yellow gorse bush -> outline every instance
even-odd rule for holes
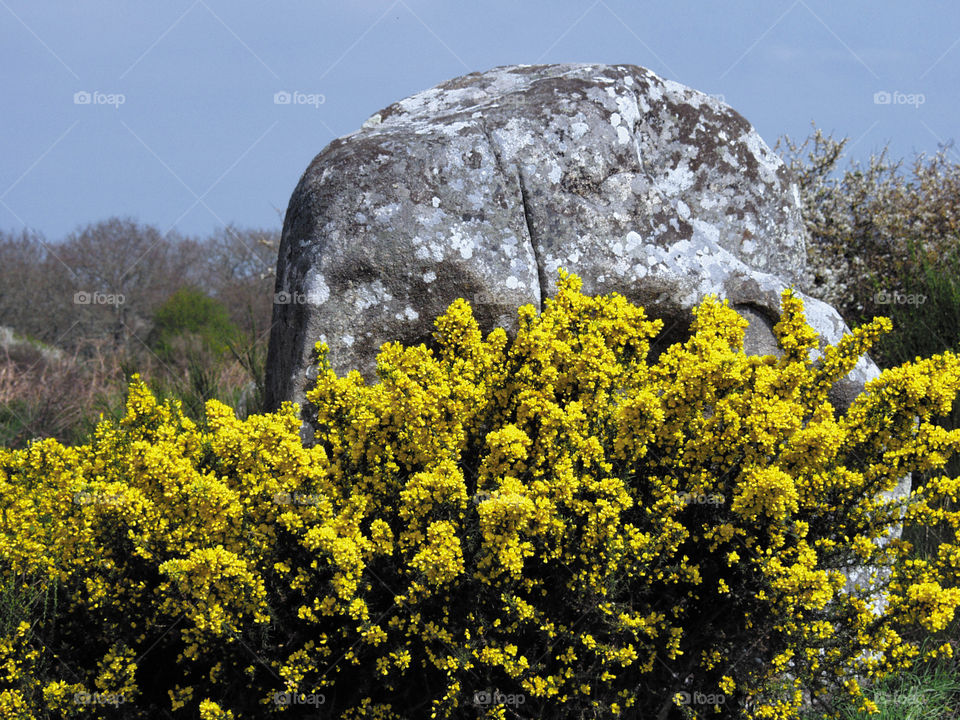
[[[910,547],[896,537],[900,523],[958,525],[959,514],[942,509],[958,492],[957,479],[937,477],[903,500],[887,495],[907,471],[941,467],[960,444],[960,431],[947,432],[930,420],[949,411],[960,384],[960,360],[949,352],[886,372],[840,418],[826,394],[890,324],[880,317],[810,360],[817,341],[796,295],[785,290],[776,334],[784,356],[754,357],[743,353],[744,319],[709,295],[696,310],[691,337],[647,361],[661,324],[621,296],[584,297],[578,277],[561,272],[558,293],[538,316],[531,305],[520,308],[518,334],[511,344],[502,329],[483,338],[467,301],[457,300],[436,322],[435,349],[385,344],[378,359],[379,383],[368,387],[356,371],[338,378],[318,344],[319,376],[307,397],[317,413],[317,444],[301,446],[297,407],[238,421],[230,408],[210,400],[203,427],[186,420],[175,403],[160,404],[135,377],[123,421],[102,423],[86,445],[68,448],[47,439],[17,451],[0,450],[0,558],[5,586],[0,645],[0,716],[7,718],[82,717],[244,719],[321,712],[328,717],[353,718],[795,717],[805,690],[839,689],[861,699],[860,685],[910,664],[923,654],[905,638],[911,629],[941,630],[960,604],[960,545],[947,543],[929,560],[907,559]],[[844,574],[853,565],[873,569],[872,581],[855,585]]]

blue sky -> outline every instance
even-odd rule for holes
[[[960,4],[919,0],[913,2],[800,0],[638,2],[634,0],[493,0],[468,3],[432,0],[277,0],[271,3],[240,0],[170,0],[160,3],[101,0],[68,3],[45,0],[0,0],[0,229],[34,229],[55,241],[80,225],[119,215],[189,234],[206,234],[227,222],[242,227],[279,227],[291,192],[309,161],[335,137],[354,131],[368,116],[395,101],[458,75],[512,63],[589,62],[636,64],[708,93],[719,94],[750,121],[771,146],[783,133],[800,140],[809,134],[811,120],[826,131],[852,138],[849,156],[863,160],[889,142],[894,158],[932,152],[958,134],[960,111]],[[275,92],[300,92],[300,104],[275,104]]]

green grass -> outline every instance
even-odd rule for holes
[[[926,664],[910,672],[891,677],[864,691],[865,696],[876,703],[879,711],[876,715],[859,712],[848,700],[838,704],[836,717],[841,720],[957,720],[960,716],[960,668],[956,659],[940,659]],[[817,712],[809,712],[803,716],[803,720],[814,720],[825,716]]]

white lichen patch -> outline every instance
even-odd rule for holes
[[[651,83],[645,94],[647,100],[652,103],[657,103],[664,98],[664,87],[658,83]]]
[[[562,170],[559,164],[554,161],[551,164],[551,166],[547,176],[551,183],[555,184],[559,184],[562,177]]]
[[[421,224],[427,227],[433,227],[444,222],[448,219],[448,215],[444,211],[436,209],[418,215],[418,219]]]
[[[623,123],[629,128],[634,128],[641,118],[641,112],[635,96],[631,95],[628,96],[622,95],[616,98],[619,115],[623,118]]]
[[[467,122],[457,122],[455,123],[439,125],[439,131],[444,135],[450,137],[459,135],[464,128],[472,127],[475,123]]]
[[[696,218],[691,220],[691,224],[694,229],[694,236],[701,235],[707,239],[711,243],[719,243],[720,235],[720,231],[716,226]]]
[[[375,215],[378,220],[382,220],[391,216],[399,212],[401,206],[399,202],[394,202],[377,207],[374,212]]]
[[[518,118],[512,118],[505,126],[494,131],[493,134],[500,149],[503,162],[508,163],[513,162],[521,151],[536,143],[536,139],[533,135]]]
[[[378,279],[364,286],[360,286],[354,291],[352,301],[355,308],[360,312],[376,305],[382,305],[394,299],[382,282]]]
[[[578,140],[584,136],[589,130],[589,124],[582,122],[575,122],[570,125],[570,129],[574,140]]]
[[[679,102],[688,102],[693,93],[688,87],[669,79],[663,79],[663,85],[664,91],[668,94],[673,95]]]
[[[451,249],[458,252],[461,258],[465,260],[472,258],[476,246],[473,238],[463,235],[458,229],[454,229],[448,241]]]
[[[398,117],[399,114],[391,115],[388,119],[388,123],[399,122],[409,122],[422,117],[436,114],[442,110],[454,105],[463,105],[480,100],[484,97],[483,91],[476,88],[446,89],[432,88],[416,94],[397,103],[406,117]]]
[[[721,160],[728,164],[734,168],[739,168],[740,164],[738,160],[730,151],[728,147],[723,147],[723,148],[720,154]]]
[[[782,161],[773,153],[765,147],[759,135],[754,132],[749,132],[740,138],[757,161],[760,170],[761,180],[765,183],[775,184],[777,179],[776,174],[783,165]]]
[[[330,293],[329,289],[322,274],[313,271],[307,273],[306,284],[306,292],[307,302],[313,305],[321,305],[329,299]]]
[[[693,184],[695,180],[694,174],[685,162],[680,164],[675,168],[669,171],[660,184],[662,190],[665,195],[670,196],[677,195],[689,189]]]

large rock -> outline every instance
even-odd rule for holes
[[[277,267],[277,298],[268,359],[267,406],[275,409],[284,399],[304,403],[304,393],[315,373],[309,362],[315,341],[326,340],[334,369],[342,374],[354,368],[374,382],[377,349],[388,340],[432,345],[433,320],[458,296],[469,299],[485,332],[499,325],[514,333],[517,307],[554,295],[558,266],[579,274],[587,294],[620,293],[667,322],[660,347],[686,336],[693,308],[708,291],[724,297],[750,321],[745,349],[758,354],[777,352],[771,328],[779,316],[779,292],[799,279],[806,263],[798,191],[784,165],[740,114],[716,99],[638,67],[568,64],[506,67],[460,77],[391,105],[373,116],[355,133],[335,140],[313,160],[294,191],[286,215]],[[847,329],[836,310],[803,294],[809,322],[827,342],[836,342]],[[842,412],[878,369],[864,358],[847,379],[836,387],[832,398]]]
[[[266,404],[271,410],[287,399],[302,403],[304,441],[311,442],[310,409],[303,398],[317,372],[310,362],[316,341],[328,343],[332,366],[341,376],[353,368],[375,383],[376,354],[384,341],[433,345],[433,320],[460,296],[470,300],[483,331],[499,326],[515,335],[518,305],[538,306],[555,293],[558,266],[580,275],[586,295],[618,292],[666,322],[653,354],[688,336],[692,309],[709,292],[724,297],[748,320],[744,349],[753,355],[780,354],[771,328],[779,320],[780,292],[803,277],[806,256],[798,190],[786,168],[741,115],[720,101],[636,66],[568,65],[508,66],[460,77],[389,106],[372,117],[356,132],[334,141],[313,160],[294,191],[286,215],[279,252],[275,304],[267,368]],[[798,291],[805,304],[807,319],[825,344],[838,342],[849,330],[834,308]],[[841,413],[880,371],[867,356],[831,392],[831,401]],[[869,567],[848,569],[848,586],[868,582]],[[901,496],[911,488],[909,474],[890,495]]]

